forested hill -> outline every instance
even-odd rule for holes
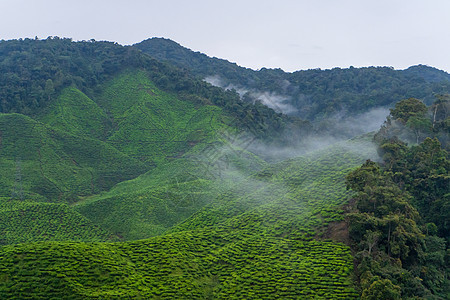
[[[249,100],[259,100],[271,107],[287,113],[311,120],[316,120],[331,116],[337,113],[361,113],[375,107],[385,106],[392,107],[394,103],[406,98],[416,97],[428,104],[433,103],[436,94],[445,94],[450,92],[450,74],[434,68],[422,65],[414,66],[404,70],[395,70],[390,67],[351,68],[347,69],[336,68],[329,70],[314,69],[287,73],[280,69],[263,69],[255,71],[218,58],[211,58],[198,52],[194,52],[168,39],[152,38],[135,45],[135,47],[160,60],[165,60],[188,70],[198,76],[223,87],[234,88],[243,94],[247,92],[245,97]]]
[[[40,114],[54,101],[64,88],[71,86],[79,89],[89,97],[94,98],[100,93],[99,89],[104,82],[112,79],[117,75],[126,70],[142,70],[146,72],[152,82],[161,90],[175,94],[182,99],[197,105],[215,105],[224,109],[234,120],[234,124],[240,128],[250,128],[256,136],[268,136],[286,127],[302,125],[298,120],[291,119],[263,105],[242,102],[238,94],[232,91],[224,91],[195,78],[187,72],[169,64],[157,60],[132,47],[122,46],[116,43],[95,40],[75,42],[68,38],[50,37],[44,40],[31,39],[0,41],[0,113],[19,113],[31,116]]]

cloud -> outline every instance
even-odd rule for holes
[[[261,141],[257,141],[250,145],[248,149],[268,161],[280,161],[306,154],[306,153],[322,149],[338,143],[342,146],[347,144],[349,139],[379,130],[390,111],[386,108],[376,108],[365,113],[353,116],[343,111],[317,125],[322,127],[321,129],[308,135],[301,132],[289,131],[282,133],[279,139],[283,142],[269,144]],[[350,143],[352,150],[358,153],[375,153],[375,146],[369,141],[360,144]],[[378,159],[378,155],[374,154],[369,158],[374,160]]]
[[[283,113],[288,115],[297,112],[297,109],[289,103],[289,97],[279,95],[279,94],[271,92],[260,92],[252,91],[254,92],[250,92],[250,96],[253,98],[257,99],[259,101],[263,104],[275,110],[275,111]]]
[[[379,130],[389,113],[389,109],[385,107],[378,107],[361,114],[354,114],[343,110],[326,119],[314,124],[317,130],[307,135],[303,132],[296,132],[291,130],[280,134],[279,140],[281,143],[270,144],[260,141],[255,141],[246,148],[248,150],[260,156],[268,161],[279,161],[303,155],[306,153],[325,148],[337,143],[343,142],[351,138]],[[242,97],[247,96],[258,101],[279,112],[287,114],[297,113],[298,109],[292,106],[289,102],[289,97],[266,91],[259,91],[255,90],[228,84],[219,76],[207,76],[204,80],[212,85],[224,88],[229,90],[233,89]],[[285,81],[284,85],[287,89],[290,83]],[[371,159],[377,159],[376,155]],[[375,149],[373,145],[369,146]],[[363,152],[367,152],[366,148]]]
[[[347,111],[341,111],[315,125],[321,130],[328,132],[334,136],[342,138],[349,138],[378,130],[384,122],[389,114],[389,109],[385,107],[378,107],[361,114],[352,114]]]
[[[288,115],[297,112],[297,109],[289,103],[290,97],[277,94],[277,93],[266,91],[259,91],[254,89],[250,89],[226,83],[219,75],[215,75],[213,76],[208,76],[203,80],[213,85],[228,90],[234,89],[241,97],[247,96],[254,101],[259,101],[263,104],[277,111]],[[291,84],[287,81],[283,81],[283,87],[286,88]]]

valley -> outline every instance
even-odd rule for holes
[[[286,73],[279,70],[252,70],[193,52],[171,41],[154,39],[130,47],[108,42],[74,42],[70,39],[50,38],[43,40],[0,41],[0,299],[220,299],[383,299],[416,296],[425,299],[444,299],[448,293],[448,215],[450,168],[448,153],[450,74],[420,65],[401,71],[384,68],[313,70]],[[293,106],[298,113],[286,114],[254,96],[263,93],[285,95],[282,104]],[[374,110],[387,113],[382,127],[368,133],[368,121],[356,121],[361,114]],[[227,83],[220,88],[204,81],[205,76],[218,75]],[[228,85],[251,91],[243,94]],[[345,110],[343,119],[335,115]]]

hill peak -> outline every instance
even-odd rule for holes
[[[420,64],[418,65],[411,66],[403,71],[405,74],[420,77],[424,79],[428,82],[435,82],[450,81],[450,74],[444,71],[431,66]]]

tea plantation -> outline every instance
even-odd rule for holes
[[[0,224],[0,245],[22,243],[36,241],[110,241],[115,239],[111,234],[95,225],[90,220],[73,210],[66,204],[38,202],[25,201],[2,199],[0,203],[0,218],[2,221]]]
[[[344,179],[347,173],[375,154],[369,137],[346,142],[290,160],[270,164],[245,149],[253,141],[233,127],[233,118],[217,106],[198,104],[180,99],[177,95],[159,89],[149,80],[145,71],[128,70],[99,85],[90,97],[73,86],[65,89],[33,118],[19,114],[0,114],[0,169],[3,179],[0,185],[1,248],[0,253],[0,298],[13,299],[85,299],[242,299],[307,298],[316,299],[350,299],[358,296],[351,279],[352,259],[349,247],[339,242],[322,238],[322,229],[331,223],[343,221],[339,206],[346,203],[349,193],[345,188]]]
[[[208,204],[194,207],[199,211],[170,229],[171,233],[133,242],[105,243],[42,242],[3,247],[0,256],[0,296],[7,298],[23,298],[44,299],[51,295],[56,298],[89,299],[157,298],[164,299],[182,298],[201,299],[265,299],[284,298],[341,299],[358,298],[351,280],[352,258],[349,248],[341,243],[318,239],[317,228],[342,219],[335,207],[345,203],[347,194],[343,180],[348,171],[362,162],[366,156],[374,155],[370,143],[363,139],[353,141],[295,159],[268,166],[237,183],[228,182],[227,189],[215,190],[203,180],[185,177],[177,184],[195,195],[214,197]],[[140,195],[147,191],[149,205],[155,202],[157,186],[148,190],[143,189],[153,180],[164,182],[165,174],[181,174],[189,168],[189,163],[180,163],[177,173],[173,164],[170,172],[163,167],[153,176],[149,175],[118,185],[115,189],[124,193],[141,185]],[[97,213],[81,207],[95,208],[107,198],[99,198],[87,199],[76,208],[88,217]],[[104,218],[130,219],[130,215],[113,214],[114,205],[105,205],[98,208],[108,210]],[[115,198],[118,206],[131,201],[133,207],[140,203],[131,196]],[[209,182],[226,182],[224,178],[210,177]],[[201,189],[194,190],[194,183],[202,184]],[[169,198],[160,197],[159,201],[170,203]],[[173,209],[182,209],[183,205],[179,203]],[[158,233],[149,229],[146,234]]]
[[[253,87],[245,94],[214,86],[193,75],[199,73],[189,67],[200,56],[177,51],[168,54],[187,58],[184,70],[145,54],[145,46],[122,46],[116,43],[89,41],[75,42],[66,38],[50,37],[46,39],[0,41],[0,299],[353,299],[448,298],[448,223],[448,154],[439,144],[448,145],[448,73],[422,66],[401,76],[390,68],[366,68],[360,69],[295,72],[284,79],[280,70],[246,71],[239,75],[237,66],[228,68],[222,76]],[[437,95],[437,100],[429,108],[414,97],[398,102],[379,132],[331,144],[338,137],[349,136],[360,123],[356,113],[417,92],[429,101]],[[278,112],[264,105],[266,99],[278,94],[282,97],[274,102],[298,109],[298,116],[307,116],[311,122]],[[408,82],[400,91],[394,79],[394,96],[372,84],[380,78],[387,74]],[[223,63],[200,59],[201,67],[220,75]],[[413,137],[417,146],[409,146],[398,138]],[[327,79],[319,74],[349,74]],[[427,83],[430,73],[441,81]],[[266,94],[263,98],[257,97],[254,87]],[[172,43],[154,40],[145,42],[168,45]],[[338,117],[344,109],[350,117]]]

